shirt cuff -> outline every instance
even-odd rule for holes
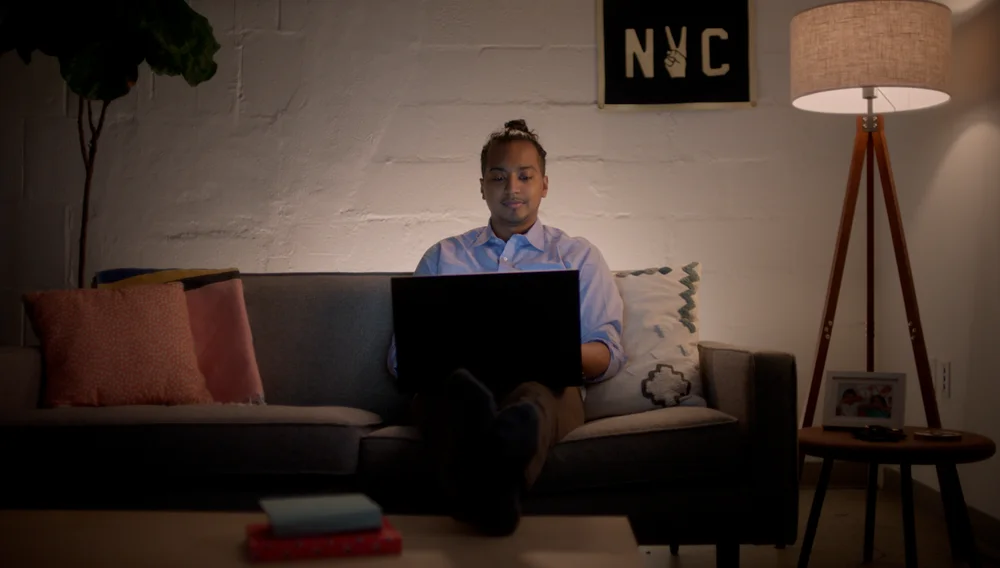
[[[604,373],[594,378],[586,379],[585,384],[595,384],[609,379],[618,374],[623,367],[625,362],[625,358],[620,345],[604,337],[595,337],[585,342],[599,342],[603,344],[608,348],[610,355],[610,359],[609,364]]]

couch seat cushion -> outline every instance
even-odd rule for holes
[[[740,426],[734,417],[714,409],[703,407],[673,407],[591,421],[572,432],[553,448],[534,488],[541,493],[599,487],[612,487],[642,483],[699,484],[717,481],[729,466],[738,464],[740,460],[739,445],[741,438]]]
[[[743,456],[739,447],[742,437],[740,426],[734,417],[714,409],[701,407],[674,407],[592,421],[572,432],[553,448],[534,489],[538,493],[559,492],[594,487],[610,487],[646,483],[701,485],[732,477],[731,468],[741,462]],[[417,429],[411,426],[388,426],[369,433],[361,441],[358,471],[373,490],[384,490],[391,484],[394,492],[404,491],[404,487],[420,490],[421,485],[431,481],[430,470]]]
[[[43,426],[48,425],[101,425],[184,424],[314,424],[349,427],[354,426],[376,426],[381,421],[378,415],[361,409],[337,406],[298,406],[231,404],[208,404],[204,405],[180,405],[174,406],[140,405],[95,408],[91,407],[67,407],[21,411],[10,413],[0,419],[0,426],[15,425]]]
[[[356,470],[359,439],[381,422],[377,415],[361,409],[333,406],[300,407],[273,405],[221,405],[129,406],[98,408],[59,408],[24,411],[9,414],[0,419],[0,451],[25,471],[63,471],[68,467],[78,473],[123,472],[144,472],[162,474],[279,474],[302,473],[350,474]]]

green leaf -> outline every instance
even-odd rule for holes
[[[76,51],[59,57],[61,75],[73,92],[88,99],[110,101],[128,94],[138,74],[138,65],[133,58],[126,57],[128,52],[123,50],[121,42],[112,40],[86,44]]]
[[[14,49],[26,64],[30,64],[33,51],[38,50],[59,60],[61,74],[71,91],[88,99],[109,101],[127,94],[138,78],[138,67],[145,59],[154,73],[169,75],[182,75],[192,87],[213,77],[217,69],[213,56],[221,47],[216,41],[208,20],[191,9],[184,0],[76,0],[64,3],[53,0],[0,0],[0,54]]]
[[[147,4],[141,18],[140,27],[145,34],[146,60],[154,73],[171,76],[182,75],[189,85],[194,86],[213,77],[218,68],[212,56],[222,47],[214,38],[211,25],[206,18],[193,10],[182,0],[153,1]]]

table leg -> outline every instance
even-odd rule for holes
[[[863,562],[868,563],[872,562],[874,549],[874,536],[876,504],[877,503],[878,463],[871,463],[869,466],[867,490],[864,545],[863,554]]]
[[[911,464],[901,464],[901,483],[904,537],[905,555],[905,564],[906,568],[916,568],[917,564],[914,509]]]
[[[808,566],[811,549],[814,542],[825,495],[831,474],[834,460],[829,458],[824,459],[814,497],[800,553],[798,568],[805,568]]]
[[[947,470],[947,466],[942,464],[937,466],[937,471],[942,502],[949,538],[949,542],[951,549],[953,559],[961,561],[966,559],[966,553],[962,536],[959,530],[959,521],[956,517],[957,511],[955,505],[955,496],[953,488],[954,486]]]
[[[962,561],[966,561],[971,568],[976,568],[980,567],[980,562],[966,504],[955,464],[943,464],[937,466],[938,475],[943,505],[945,512],[953,558]]]

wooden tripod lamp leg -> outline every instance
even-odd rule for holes
[[[941,423],[932,378],[927,350],[918,308],[918,303],[905,238],[894,180],[884,132],[884,119],[880,116],[873,137],[876,156],[894,250],[902,291],[908,325],[927,424],[931,428],[941,428]]]
[[[822,380],[832,332],[855,213],[865,153],[870,140],[870,134],[865,131],[862,117],[857,118],[857,130],[854,142],[845,196],[825,302],[811,384],[803,420],[803,427],[812,426],[819,392]]]

